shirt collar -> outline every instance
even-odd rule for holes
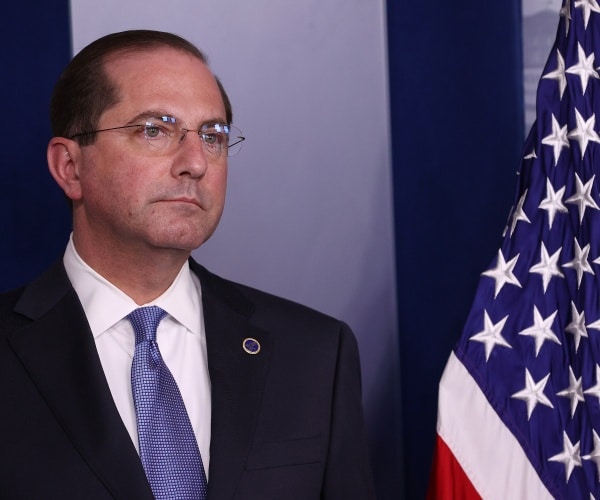
[[[71,234],[63,259],[66,272],[78,296],[88,320],[93,336],[97,337],[121,320],[139,306],[126,294],[94,270],[80,257],[75,248]],[[157,305],[194,334],[201,335],[202,328],[201,289],[198,281],[192,274],[187,261],[183,266],[173,282],[165,292],[150,303],[143,305]]]

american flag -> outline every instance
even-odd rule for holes
[[[529,498],[600,499],[600,174],[600,104],[600,6],[596,0],[566,0],[561,10],[556,41],[544,69],[537,89],[536,120],[526,141],[519,176],[518,190],[501,246],[488,269],[483,272],[463,334],[449,360],[439,387],[438,438],[429,498]]]

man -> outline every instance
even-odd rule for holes
[[[316,499],[369,499],[374,497],[367,455],[362,414],[357,346],[353,335],[345,324],[299,305],[217,277],[189,258],[191,251],[209,238],[217,225],[224,206],[228,156],[242,136],[233,132],[230,102],[197,48],[175,35],[151,31],[131,31],[105,36],[82,50],[68,66],[56,86],[50,106],[54,136],[47,147],[49,170],[72,204],[73,232],[62,260],[30,285],[0,297],[0,485],[1,498],[103,498]]]

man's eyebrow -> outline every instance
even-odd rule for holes
[[[147,110],[140,113],[131,119],[128,123],[132,125],[147,119],[152,118],[160,118],[166,116],[166,117],[175,118],[176,122],[181,125],[187,125],[185,122],[171,113],[163,109],[157,109],[153,110]],[[223,124],[227,124],[226,118],[220,117],[216,117],[214,118],[206,119],[199,123],[198,129],[208,125]]]
[[[136,124],[136,123],[149,118],[160,118],[164,116],[175,118],[179,122],[181,121],[175,117],[170,113],[164,110],[147,110],[140,113],[131,119],[127,124]]]
[[[199,125],[201,126],[213,124],[227,124],[226,120],[222,117],[218,117],[220,118],[213,118],[205,120]]]

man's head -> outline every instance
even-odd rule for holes
[[[118,90],[105,72],[105,64],[109,59],[124,53],[133,53],[167,47],[186,52],[207,64],[207,58],[196,46],[175,34],[149,30],[132,30],[107,35],[89,44],[76,55],[62,73],[54,89],[50,105],[50,116],[53,136],[70,137],[82,131],[95,130],[101,114],[118,100]],[[220,81],[217,81],[226,110],[227,123],[232,123],[232,108],[228,97]],[[94,143],[95,134],[82,136],[78,141],[82,145]]]
[[[158,32],[136,31],[109,35],[83,49],[65,71],[58,84],[52,102],[52,119],[55,135],[48,146],[48,162],[51,173],[73,204],[73,235],[76,247],[86,262],[105,275],[120,264],[141,259],[155,259],[170,255],[179,261],[208,239],[218,224],[224,205],[227,171],[227,147],[220,149],[212,142],[221,140],[218,132],[227,128],[231,119],[231,108],[222,87],[207,66],[205,58],[193,45],[174,35]]]

